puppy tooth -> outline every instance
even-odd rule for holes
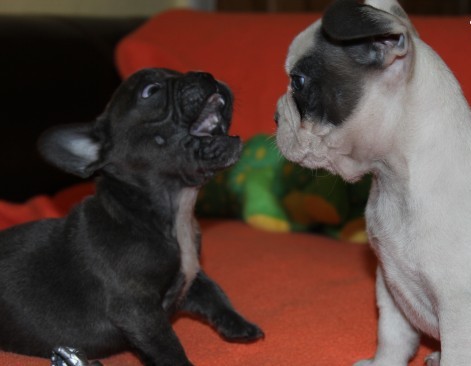
[[[219,121],[219,115],[217,115],[213,114],[208,117],[209,122],[212,126],[217,125],[217,124]]]
[[[208,100],[208,103],[215,103],[219,104],[223,106],[225,105],[225,101],[221,94],[217,93],[215,93],[210,96]]]

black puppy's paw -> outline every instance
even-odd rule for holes
[[[226,312],[217,319],[216,328],[217,330],[226,340],[234,342],[242,342],[242,343],[255,341],[264,337],[263,331],[256,325],[247,321],[241,316],[238,313],[230,311],[231,312]]]
[[[70,347],[55,347],[53,351],[51,358],[51,366],[103,366],[100,362],[96,361],[89,363],[87,358],[84,352],[78,349]]]

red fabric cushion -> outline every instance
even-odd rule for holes
[[[116,58],[121,74],[125,77],[144,67],[166,67],[182,71],[195,70],[209,71],[232,88],[236,97],[234,119],[232,132],[241,136],[245,139],[257,133],[275,133],[275,126],[273,120],[277,100],[285,90],[289,81],[283,68],[289,44],[298,33],[320,17],[320,14],[267,14],[245,13],[213,13],[184,10],[173,10],[155,16],[144,25],[123,40],[117,47]],[[468,64],[468,57],[471,53],[471,37],[469,17],[411,17],[423,39],[433,47],[443,57],[463,85],[467,96],[471,99],[471,73]]]
[[[75,185],[60,192],[53,197],[43,196],[37,196],[24,203],[12,203],[5,201],[0,201],[0,230],[16,224],[47,218],[56,218],[64,215],[75,205],[87,196],[94,193],[95,189],[94,182]]]
[[[374,299],[374,274],[376,261],[368,247],[342,243],[326,238],[305,234],[280,234],[257,230],[239,221],[202,221],[203,243],[202,260],[204,269],[224,288],[238,310],[264,329],[266,336],[264,340],[249,345],[228,343],[222,340],[210,327],[193,319],[182,317],[175,322],[174,327],[189,357],[196,365],[235,366],[314,365],[318,366],[349,365],[358,359],[374,355],[377,318]],[[60,215],[70,198],[79,192],[75,188],[53,199],[43,197],[18,206],[0,204],[0,218],[11,217],[10,224],[34,217]],[[0,365],[19,366],[49,366],[48,360],[0,352]],[[104,360],[104,366],[140,366],[139,361],[131,354],[125,353]],[[430,350],[430,346],[422,346],[412,365],[421,366],[423,358]],[[5,221],[0,222],[5,227]]]

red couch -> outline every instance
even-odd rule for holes
[[[277,234],[254,229],[239,221],[223,220],[202,220],[203,238],[202,262],[205,270],[220,283],[240,311],[263,328],[266,334],[265,340],[247,345],[226,343],[209,327],[192,319],[182,317],[176,320],[174,326],[191,360],[197,365],[240,366],[310,365],[323,366],[351,365],[355,360],[373,355],[375,349],[377,316],[374,297],[374,283],[375,259],[367,246],[343,243],[310,234]],[[288,45],[296,34],[318,18],[319,14],[276,15],[207,13],[179,10],[157,15],[118,44],[116,60],[123,77],[141,68],[150,66],[167,67],[182,70],[207,70],[231,86],[236,98],[233,132],[247,138],[259,132],[274,133],[275,129],[272,119],[277,99],[285,90],[287,82],[283,67]],[[413,21],[423,39],[439,52],[462,83],[465,94],[471,99],[471,72],[468,58],[471,54],[470,17],[442,18],[413,17]],[[54,197],[38,196],[24,204],[16,205],[0,202],[0,228],[16,223],[43,217],[64,215],[71,205],[93,190],[91,185],[82,185],[62,192]],[[50,365],[46,360],[0,352],[0,365]],[[139,366],[138,360],[133,355],[126,353],[103,360],[105,366]],[[425,339],[412,365],[422,365],[424,356],[440,346],[435,342]]]

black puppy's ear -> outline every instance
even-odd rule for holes
[[[362,64],[386,67],[390,65],[399,57],[405,56],[409,50],[409,32],[406,24],[401,21],[398,17],[385,11],[363,4],[363,2],[358,0],[336,0],[326,11],[322,20],[322,29],[332,40],[345,43],[347,50],[356,61]]]
[[[100,166],[99,162],[100,158],[100,144],[97,139],[93,136],[93,123],[84,123],[82,124],[76,124],[64,125],[52,128],[43,133],[39,139],[38,146],[40,152],[44,159],[59,168],[67,172],[86,178],[92,175]]]

